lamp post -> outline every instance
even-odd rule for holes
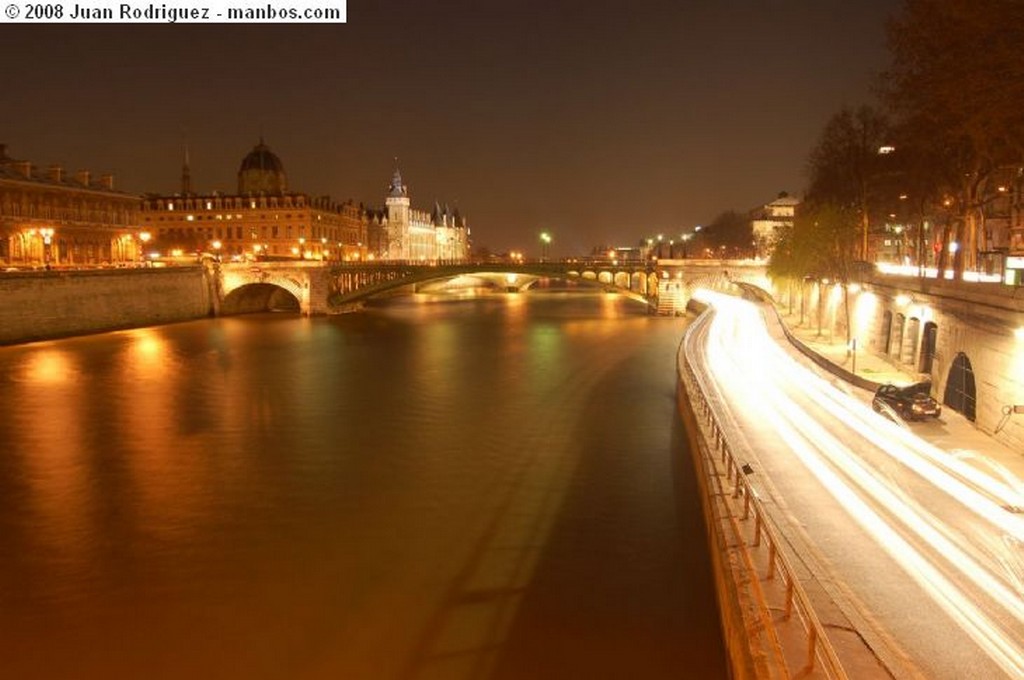
[[[304,246],[306,241],[305,237],[299,237],[298,240],[299,245],[297,249],[293,249],[293,252],[296,253],[299,259],[304,259],[305,255],[304,254]]]
[[[546,261],[548,257],[549,247],[552,241],[551,235],[547,232],[542,232],[540,235],[541,246],[542,252],[541,261]]]
[[[141,243],[140,252],[140,260],[145,260],[146,255],[145,251],[149,241],[151,240],[151,233],[147,231],[141,231],[138,236]]]
[[[51,250],[52,238],[54,234],[54,229],[50,228],[42,228],[39,232],[43,239],[44,249],[43,247],[44,263],[45,269],[49,270],[51,266],[50,262],[51,258]]]
[[[220,252],[222,247],[222,242],[219,240],[214,240],[211,244],[215,254],[215,261],[219,263],[221,260],[221,256]]]

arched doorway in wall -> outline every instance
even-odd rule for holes
[[[953,409],[959,412],[970,421],[974,421],[976,417],[976,390],[974,377],[970,362],[966,355],[960,351],[955,357],[949,371],[944,394],[943,403]]]
[[[906,329],[903,335],[903,340],[899,356],[899,360],[903,363],[909,366],[913,366],[915,362],[920,326],[920,321],[915,317],[911,317],[906,325]]]
[[[927,374],[931,374],[936,349],[937,337],[937,325],[930,321],[925,323],[920,354],[919,371]]]
[[[886,349],[886,354],[895,358],[898,360],[900,351],[902,344],[905,317],[901,313],[896,315],[893,320],[890,338],[890,342]]]
[[[881,348],[884,353],[888,353],[888,349],[890,342],[893,315],[892,317],[892,311],[886,310],[883,315],[882,322],[879,328],[878,343],[877,347]]]

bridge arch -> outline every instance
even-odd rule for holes
[[[285,287],[270,282],[255,282],[240,285],[226,294],[221,302],[220,309],[220,315],[232,315],[271,311],[285,311],[297,313],[301,311],[301,305],[299,297]]]

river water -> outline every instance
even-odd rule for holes
[[[400,678],[720,678],[725,674],[718,618],[692,466],[674,410],[674,357],[686,321],[648,316],[642,306],[618,296],[545,292],[450,301],[407,297],[338,318],[257,315],[199,321],[0,349],[0,678]]]

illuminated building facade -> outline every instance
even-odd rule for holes
[[[372,241],[380,258],[391,260],[422,261],[448,261],[468,259],[470,252],[470,230],[465,220],[458,212],[436,202],[432,213],[411,208],[408,186],[403,183],[400,171],[396,168],[390,184],[384,210],[374,215]]]
[[[138,262],[141,250],[138,210],[139,196],[114,190],[114,176],[106,173],[95,180],[87,169],[69,175],[61,165],[49,165],[44,172],[34,168],[31,162],[7,157],[6,145],[0,144],[0,263],[5,267],[66,267],[123,265]]]
[[[764,258],[769,257],[773,249],[780,230],[786,227],[792,227],[796,208],[800,201],[790,196],[785,192],[781,192],[775,200],[751,211],[751,219],[752,231],[757,257]]]
[[[207,254],[236,260],[249,259],[358,260],[366,257],[369,219],[366,211],[352,202],[336,203],[328,197],[289,191],[283,163],[261,140],[242,161],[237,176],[237,193],[228,195],[216,192],[204,194],[193,193],[187,153],[183,167],[181,193],[174,195],[149,195],[144,198],[141,216],[142,225],[153,235],[149,250],[162,256],[192,256]]]

